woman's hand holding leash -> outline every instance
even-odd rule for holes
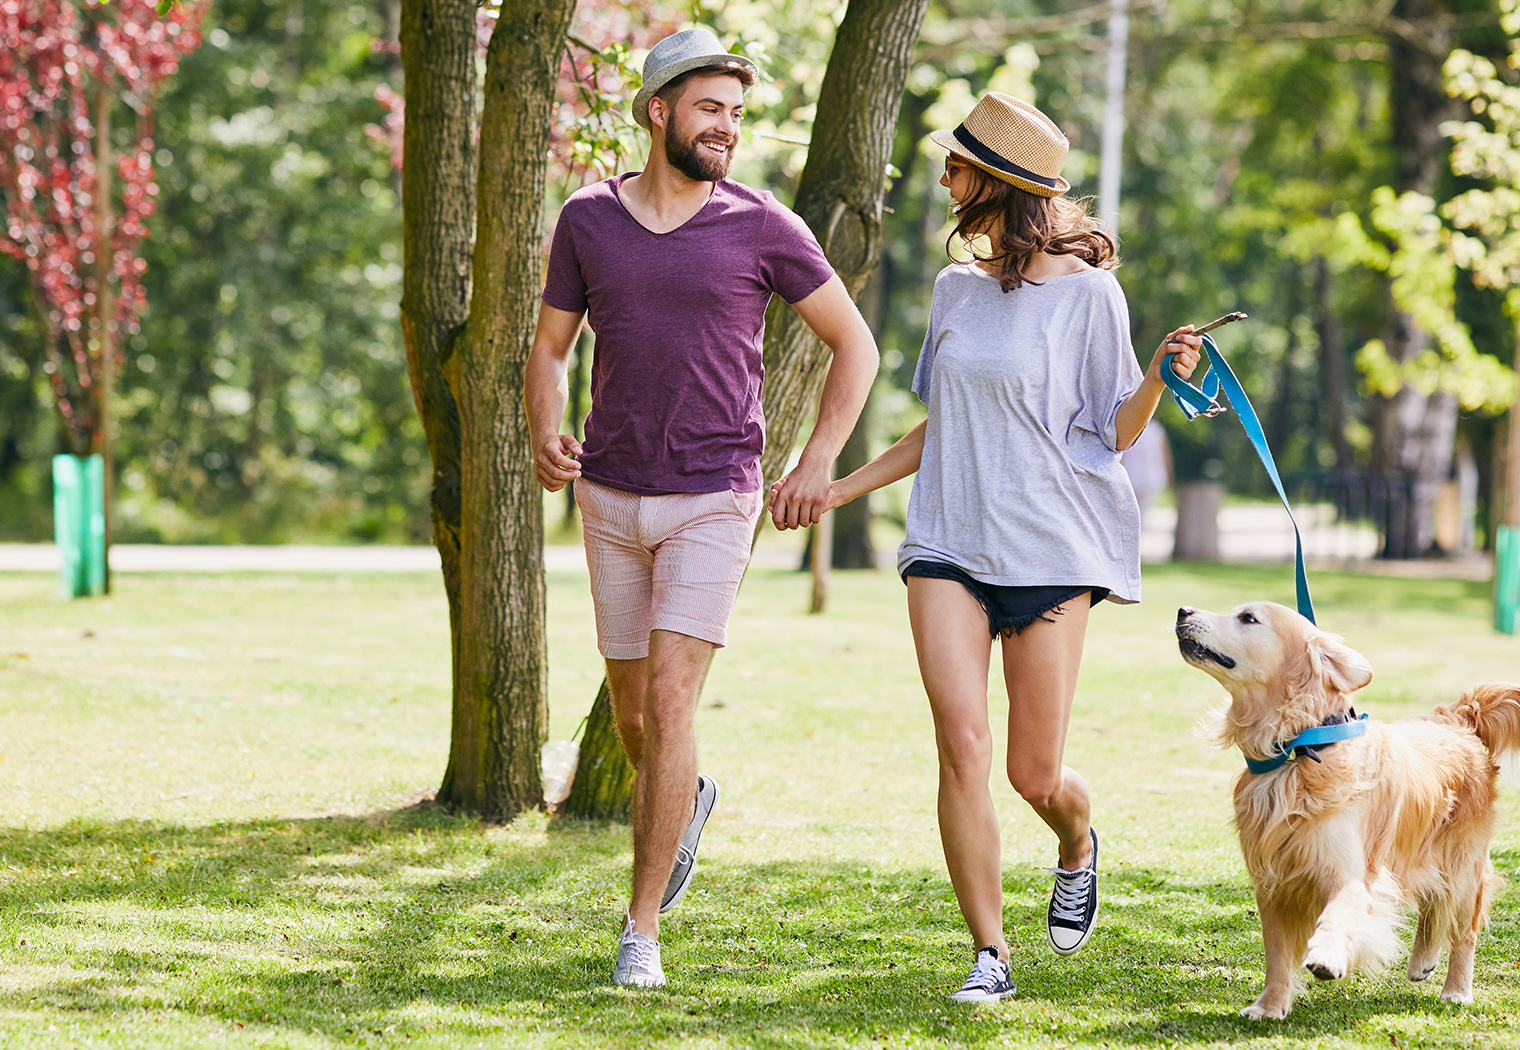
[[[1159,382],[1161,369],[1167,354],[1176,354],[1172,362],[1172,369],[1181,379],[1189,379],[1201,359],[1202,348],[1201,329],[1196,333],[1193,325],[1189,324],[1176,329],[1167,336],[1154,355],[1147,376]]]

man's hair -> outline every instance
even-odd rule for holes
[[[727,75],[738,79],[744,89],[748,90],[755,82],[756,78],[752,69],[736,60],[726,63],[699,67],[681,74],[671,80],[650,97],[661,99],[668,112],[673,112],[688,83],[693,77],[709,75]]]

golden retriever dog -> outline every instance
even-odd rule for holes
[[[1288,761],[1265,773],[1242,772],[1234,786],[1235,819],[1262,926],[1266,969],[1265,989],[1242,1013],[1251,1018],[1284,1018],[1291,1009],[1300,963],[1322,981],[1392,961],[1401,951],[1400,927],[1409,907],[1419,914],[1407,976],[1417,982],[1432,974],[1443,946],[1449,953],[1442,1001],[1470,1002],[1476,941],[1500,883],[1487,854],[1496,818],[1497,756],[1520,747],[1520,684],[1481,685],[1431,713],[1386,725],[1370,720],[1356,737],[1292,751]],[[1221,682],[1232,698],[1206,732],[1219,746],[1235,746],[1254,761],[1275,758],[1302,730],[1356,721],[1351,695],[1371,681],[1372,669],[1365,658],[1291,609],[1270,602],[1251,602],[1224,614],[1180,608],[1175,628],[1183,658]]]

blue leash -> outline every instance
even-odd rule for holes
[[[1236,411],[1246,433],[1268,473],[1293,525],[1296,544],[1296,583],[1298,612],[1313,623],[1315,619],[1305,569],[1301,536],[1259,419],[1240,383],[1211,336],[1203,332],[1203,350],[1210,366],[1201,389],[1186,382],[1173,371],[1172,363],[1176,353],[1166,355],[1161,372],[1164,382],[1189,421],[1199,415],[1213,416],[1227,410],[1217,401],[1221,388]]]

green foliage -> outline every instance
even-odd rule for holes
[[[1457,265],[1472,272],[1478,285],[1506,292],[1510,315],[1520,317],[1520,87],[1502,77],[1490,59],[1459,48],[1448,58],[1445,68],[1449,93],[1468,102],[1475,119],[1455,123],[1451,126],[1453,172],[1484,181],[1484,186],[1460,193],[1445,205],[1441,214],[1451,223],[1451,251]],[[1507,66],[1520,72],[1520,0],[1500,0],[1504,28],[1511,38]]]
[[[1427,394],[1441,388],[1455,395],[1464,408],[1501,412],[1514,400],[1515,374],[1492,356],[1478,354],[1467,326],[1456,318],[1456,262],[1451,231],[1441,225],[1434,199],[1412,191],[1396,196],[1390,187],[1380,187],[1372,192],[1372,224],[1395,243],[1394,251],[1370,250],[1362,261],[1390,273],[1393,300],[1433,337],[1438,349],[1428,349],[1401,365],[1389,356],[1381,340],[1371,340],[1358,351],[1357,362],[1372,389],[1389,398],[1406,383]]]
[[[399,62],[385,43],[396,0],[372,9],[339,0],[230,1],[211,10],[207,41],[171,82],[158,112],[160,206],[147,242],[149,310],[141,337],[123,349],[121,439],[122,538],[273,540],[304,537],[426,539],[428,462],[407,385],[398,326],[399,200],[385,142],[365,132],[386,118],[375,88],[400,89]],[[1373,197],[1393,181],[1384,39],[1360,0],[1275,0],[1243,6],[1208,0],[1133,5],[1118,276],[1130,300],[1134,344],[1143,365],[1163,332],[1240,308],[1252,318],[1223,332],[1223,346],[1281,444],[1277,456],[1286,474],[1321,471],[1334,463],[1321,366],[1335,356],[1362,382],[1352,393],[1347,437],[1360,457],[1367,451],[1364,399],[1403,381],[1457,390],[1465,404],[1490,409],[1507,396],[1514,332],[1498,305],[1520,271],[1513,129],[1514,98],[1508,39],[1488,29],[1458,30],[1447,72],[1455,92],[1477,108],[1453,128],[1454,172],[1428,202]],[[955,125],[985,89],[1030,97],[1072,136],[1066,171],[1079,197],[1096,192],[1104,91],[1102,9],[1043,0],[992,0],[976,6],[932,4],[902,107],[884,223],[881,305],[866,305],[883,351],[888,401],[877,448],[918,418],[906,395],[948,226],[941,152],[925,144],[926,131]],[[700,22],[760,61],[766,74],[752,92],[733,176],[791,201],[812,132],[813,107],[845,0],[809,5],[770,0],[582,0],[557,125],[548,214],[585,181],[638,166],[648,141],[627,116],[647,44],[667,29]],[[45,538],[52,421],[26,301],[0,259],[0,535]],[[1185,424],[1169,403],[1162,405],[1180,476],[1224,476],[1237,491],[1266,493],[1268,481],[1233,422]],[[1439,338],[1430,355],[1399,369],[1378,353],[1393,303],[1420,316]],[[1301,35],[1253,32],[1268,25],[1310,27]],[[1323,302],[1314,281],[1323,263],[1330,279]],[[1488,0],[1452,5],[1479,14]]]
[[[289,4],[229,3],[216,6],[204,48],[184,64],[158,109],[161,204],[147,248],[149,313],[140,335],[128,342],[121,380],[121,537],[266,541],[318,535],[399,539],[426,538],[425,453],[406,374],[398,324],[400,279],[398,181],[390,170],[388,148],[365,130],[384,116],[374,90],[397,76],[395,57],[375,48],[387,31],[379,10],[331,0],[289,0]]]
[[[293,0],[273,5],[235,0],[214,7],[203,28],[208,40],[169,81],[156,109],[158,206],[144,247],[148,309],[138,334],[125,340],[119,386],[117,539],[262,542],[301,538],[421,540],[428,536],[425,447],[412,402],[398,327],[400,263],[399,178],[391,171],[388,146],[366,131],[385,116],[374,95],[379,84],[399,83],[399,62],[386,50],[384,9],[333,0]],[[26,413],[0,416],[0,445],[26,443],[26,464],[9,469],[0,454],[0,533],[46,537],[49,440],[34,438],[47,411],[34,393]],[[12,318],[2,358],[15,362],[0,368],[0,400],[34,388],[42,353],[22,321]],[[12,517],[7,508],[36,501],[36,511]],[[0,294],[0,323],[14,316]]]

